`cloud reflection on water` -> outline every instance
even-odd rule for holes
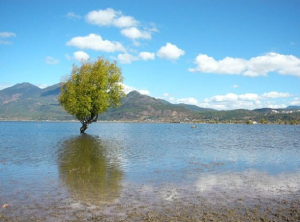
[[[202,176],[196,181],[195,185],[199,192],[208,192],[213,191],[217,189],[228,191],[244,191],[247,193],[254,193],[264,195],[278,195],[291,193],[300,191],[300,172],[288,173],[282,173],[275,175],[271,175],[264,172],[260,172],[252,170],[241,172],[232,172],[217,174],[207,174]]]

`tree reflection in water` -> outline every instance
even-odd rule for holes
[[[100,204],[102,202],[111,202],[120,196],[121,184],[123,176],[123,173],[120,169],[117,158],[113,154],[114,147],[112,147],[103,141],[96,137],[87,135],[80,135],[80,136],[63,141],[62,146],[59,152],[58,163],[60,179],[70,192],[73,198],[75,198],[84,203]]]

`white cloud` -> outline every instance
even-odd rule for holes
[[[204,99],[202,103],[198,103],[199,106],[207,108],[221,109],[225,110],[240,109],[245,109],[268,108],[285,108],[286,106],[285,104],[281,104],[282,101],[277,101],[279,99],[293,96],[288,93],[272,92],[268,92],[260,95],[253,93],[239,94],[230,93],[223,95],[218,95],[210,97],[211,98]],[[271,101],[275,99],[276,101]]]
[[[117,57],[120,62],[120,63],[125,64],[129,64],[134,61],[139,60],[139,58],[128,53],[123,53],[125,54],[119,54]]]
[[[113,22],[117,15],[117,12],[114,10],[110,8],[109,8],[105,10],[101,10],[97,11],[96,10],[89,12],[86,16],[86,21],[89,23],[94,24],[100,26],[109,26],[113,25]]]
[[[238,88],[240,86],[238,85],[233,85],[232,88]]]
[[[9,41],[8,41],[0,40],[0,44],[5,45],[9,45],[13,43]]]
[[[227,57],[221,60],[217,61],[215,59],[204,54],[199,54],[195,60],[196,68],[190,68],[189,71],[192,72],[213,73],[218,74],[222,74],[241,75],[253,77],[260,76],[267,76],[271,72],[277,72],[282,75],[291,75],[295,76],[300,77],[300,59],[292,55],[284,55],[272,52],[265,54],[261,56],[254,57],[248,60],[240,58],[235,58]]]
[[[192,97],[192,99],[190,98],[177,99],[177,102],[176,100],[173,96],[173,95],[168,94],[170,93],[164,93],[162,98],[165,100],[170,102],[171,103],[186,103],[186,100],[189,104],[189,102],[193,102],[191,103],[195,102],[195,100],[194,102]]]
[[[36,84],[36,86],[42,89],[43,89],[49,86],[48,84]]]
[[[154,53],[146,52],[141,52],[140,54],[139,52],[139,57],[143,60],[147,61],[148,60],[154,60],[155,58],[155,54]]]
[[[177,99],[177,103],[181,103],[193,105],[198,105],[198,102],[195,98],[191,97],[189,98],[185,98]]]
[[[170,43],[167,43],[167,44],[159,49],[157,53],[157,56],[164,59],[171,60],[176,60],[181,56],[185,54],[185,51],[177,47],[177,46]]]
[[[141,31],[137,28],[135,27],[132,27],[128,28],[121,30],[121,34],[128,38],[133,39],[131,40],[140,39],[151,39],[151,33],[146,31]]]
[[[238,96],[238,99],[242,101],[256,101],[260,99],[259,95],[252,93],[246,93],[248,94],[243,94]]]
[[[264,98],[269,98],[273,99],[278,98],[285,98],[290,97],[292,96],[288,93],[271,92],[270,92],[269,93],[265,93],[261,96]]]
[[[68,46],[74,46],[81,49],[90,49],[98,51],[110,52],[121,51],[125,51],[125,49],[121,43],[117,42],[112,42],[108,40],[103,40],[101,36],[99,35],[94,34],[90,34],[87,36],[80,36],[72,38],[72,39],[65,44]]]
[[[217,95],[210,98],[209,101],[220,102],[228,102],[237,101],[239,97],[238,96],[238,95],[231,93],[229,93],[225,95]]]
[[[135,91],[136,89],[136,88],[129,86],[123,83],[121,83],[122,86],[125,93],[127,94],[132,91]]]
[[[169,97],[169,101],[172,103],[176,102],[175,101],[175,98],[173,97]]]
[[[117,27],[121,29],[121,34],[126,37],[132,39],[135,46],[139,46],[141,44],[135,40],[140,39],[151,39],[151,36],[153,32],[158,32],[158,31],[154,24],[150,23],[151,28],[146,28],[148,27],[144,26],[142,31],[137,27],[142,25],[135,18],[131,16],[126,16],[120,11],[116,11],[112,8],[108,8],[104,10],[100,10],[96,11],[96,10],[90,12],[85,16],[86,22],[96,25],[101,26],[112,26]]]
[[[78,15],[73,12],[70,12],[65,16],[69,19],[74,20],[81,19],[81,16]]]
[[[290,105],[295,106],[300,106],[300,98],[294,98],[294,100],[290,102]]]
[[[282,109],[288,107],[284,104],[276,104],[273,102],[269,101],[265,103],[264,107],[268,108],[277,109]]]
[[[0,32],[0,38],[5,38],[16,37],[16,34],[11,32]],[[8,45],[12,44],[12,42],[3,40],[0,39],[0,46],[1,44],[4,45]]]
[[[137,91],[142,94],[146,95],[150,95],[150,92],[148,90],[144,89],[139,90],[134,87],[126,85],[127,84],[121,83],[122,86],[126,94],[127,94],[132,91]]]
[[[125,27],[137,26],[140,23],[133,18],[134,17],[128,16],[124,16],[121,11],[118,12],[113,9],[109,8],[108,9],[96,11],[96,10],[89,12],[86,16],[86,21],[89,23],[100,26],[114,26],[122,28]]]
[[[47,56],[45,60],[46,64],[50,65],[54,65],[59,63],[59,59],[56,59],[50,56]]]
[[[137,55],[139,56],[135,56],[126,52],[127,53],[119,54],[117,57],[117,59],[121,62],[119,63],[125,64],[129,64],[133,62],[133,61],[144,60],[144,61],[151,60],[155,59],[155,55],[154,53],[146,52],[142,52]]]
[[[16,34],[11,32],[0,32],[0,36],[1,38],[5,38],[16,37]]]
[[[146,95],[150,95],[150,92],[147,90],[143,89],[138,91],[141,92],[139,93]]]
[[[86,61],[90,59],[90,56],[86,53],[82,51],[77,51],[72,55],[74,55],[74,59],[80,62],[82,62]]]
[[[232,173],[214,174],[209,174],[201,176],[196,182],[196,187],[199,192],[209,192],[221,189],[226,192],[229,190],[239,193],[243,193],[247,190],[250,194],[256,193],[270,197],[271,194],[275,196],[299,191],[300,187],[298,180],[299,176],[299,173],[283,173],[275,175],[272,175],[252,170],[239,173]],[[250,154],[250,158],[252,157]]]
[[[128,16],[122,16],[118,18],[114,21],[114,25],[121,28],[122,27],[128,27],[135,26],[139,24],[140,23],[133,18],[134,17]]]

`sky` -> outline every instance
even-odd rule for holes
[[[220,110],[268,108],[284,108],[288,106],[300,105],[300,0],[163,0],[108,0],[0,0],[0,90],[25,81],[43,88],[59,83],[63,76],[70,75],[73,64],[79,65],[86,60],[92,61],[102,56],[111,61],[115,60],[122,71],[124,88],[127,93],[133,90],[174,103],[185,103]]]

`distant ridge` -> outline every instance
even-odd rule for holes
[[[289,106],[285,109],[290,109],[295,110],[296,109],[300,110],[300,106]]]
[[[58,84],[42,89],[32,84],[28,83],[22,83],[0,90],[0,118],[6,120],[8,119],[19,120],[68,120],[73,119],[73,117],[63,111],[58,103],[58,95],[60,91],[59,83]]]
[[[296,121],[300,122],[300,106],[291,106],[284,109],[274,109],[266,108],[251,110],[240,109],[225,111],[218,111],[211,109],[198,107],[198,106],[186,104],[174,104],[162,99],[157,99],[150,96],[144,95],[136,91],[132,91],[123,99],[120,107],[116,108],[111,108],[105,113],[99,115],[99,120],[116,121],[132,121],[155,122],[210,122],[214,123],[219,122],[229,122],[227,123],[237,122],[244,123],[250,120],[258,122],[263,119],[269,122],[278,123],[280,119],[283,122]],[[21,83],[10,87],[0,90],[0,120],[73,120],[74,118],[62,109],[58,102],[58,98],[60,91],[60,84],[56,84],[43,89],[29,83]]]

